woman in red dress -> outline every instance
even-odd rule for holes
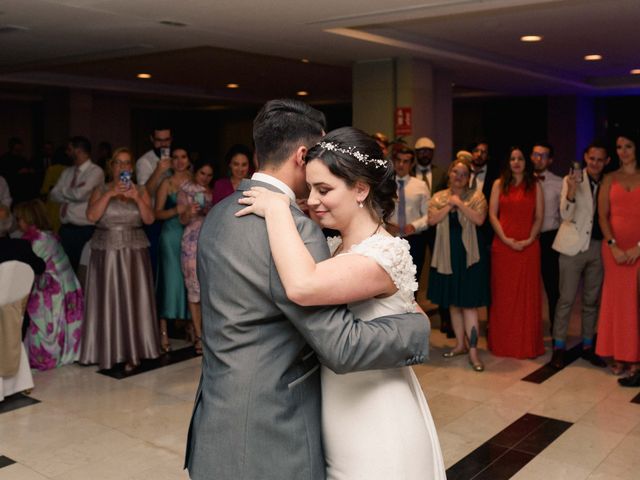
[[[540,246],[537,238],[541,228],[544,206],[541,188],[533,174],[533,165],[520,148],[514,147],[510,150],[509,165],[498,180],[494,182],[490,198],[489,217],[495,233],[491,255],[491,289],[490,324],[488,342],[489,348],[495,355],[519,358],[533,358],[544,353],[542,329],[542,308],[540,270]]]
[[[628,368],[630,375],[629,379],[620,379],[623,385],[640,386],[640,326],[638,294],[638,278],[640,271],[640,183],[640,170],[636,154],[637,143],[631,136],[621,135],[616,139],[616,151],[620,160],[620,168],[603,178],[598,207],[599,211],[599,220],[603,235],[602,251],[604,274],[596,351],[598,355],[613,358],[612,371],[618,375]]]

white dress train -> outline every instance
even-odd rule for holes
[[[339,375],[322,366],[322,426],[328,480],[446,480],[444,464],[435,426],[422,390],[411,367],[369,371]],[[410,256],[408,242],[382,233],[368,238],[343,254],[361,254],[376,260],[391,277],[399,290],[392,296],[361,301],[349,305],[355,316],[366,321],[385,315],[412,312],[416,311],[413,293],[417,288],[415,277],[416,269]],[[336,237],[328,239],[331,252],[335,251],[341,240]]]

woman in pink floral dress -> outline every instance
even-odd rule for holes
[[[72,363],[78,359],[84,306],[81,286],[61,245],[49,226],[44,205],[39,199],[15,205],[15,214],[19,228],[23,233],[22,238],[30,241],[33,251],[46,262],[46,268],[44,273],[36,277],[28,302],[27,310],[31,320],[25,339],[25,346],[27,350],[31,367],[40,370],[45,370]]]
[[[203,221],[213,204],[212,199],[212,191],[210,187],[213,176],[213,164],[208,161],[201,161],[196,164],[193,180],[184,184],[178,194],[178,205],[185,205],[189,206],[179,217],[181,223],[185,225],[181,245],[181,265],[188,296],[188,304],[195,336],[194,343],[195,350],[199,355],[202,351],[201,340],[201,328],[202,322],[200,304],[200,288],[197,276],[196,266],[197,246],[198,238]]]

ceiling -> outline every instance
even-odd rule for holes
[[[556,94],[623,95],[640,93],[640,75],[629,75],[631,69],[640,67],[640,0],[433,0],[429,1],[385,0],[261,0],[0,0],[0,84],[8,88],[19,85],[78,87],[184,100],[213,108],[230,104],[255,104],[277,96],[294,96],[299,89],[309,91],[308,101],[334,103],[351,101],[351,66],[354,62],[396,57],[414,57],[430,61],[438,69],[448,71],[460,95],[533,95]],[[543,35],[542,43],[523,43],[518,39],[525,34]],[[597,53],[604,57],[600,62],[586,62],[583,55]],[[152,79],[136,79],[139,72],[151,73]],[[227,83],[238,83],[240,88],[233,90],[226,88]]]

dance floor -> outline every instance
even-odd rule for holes
[[[486,371],[479,374],[471,370],[464,356],[446,360],[440,355],[454,344],[438,331],[433,331],[431,359],[426,365],[415,367],[437,426],[449,480],[492,479],[632,480],[640,477],[640,389],[618,387],[615,376],[578,358],[557,374],[543,366],[551,358],[547,338],[547,353],[538,359],[525,361],[494,357],[482,350]],[[186,433],[199,376],[200,358],[192,356],[192,349],[176,341],[171,355],[158,362],[146,364],[144,371],[128,376],[119,370],[99,373],[96,368],[74,365],[34,374],[35,388],[30,396],[16,395],[0,403],[0,480],[187,479],[182,467]]]

